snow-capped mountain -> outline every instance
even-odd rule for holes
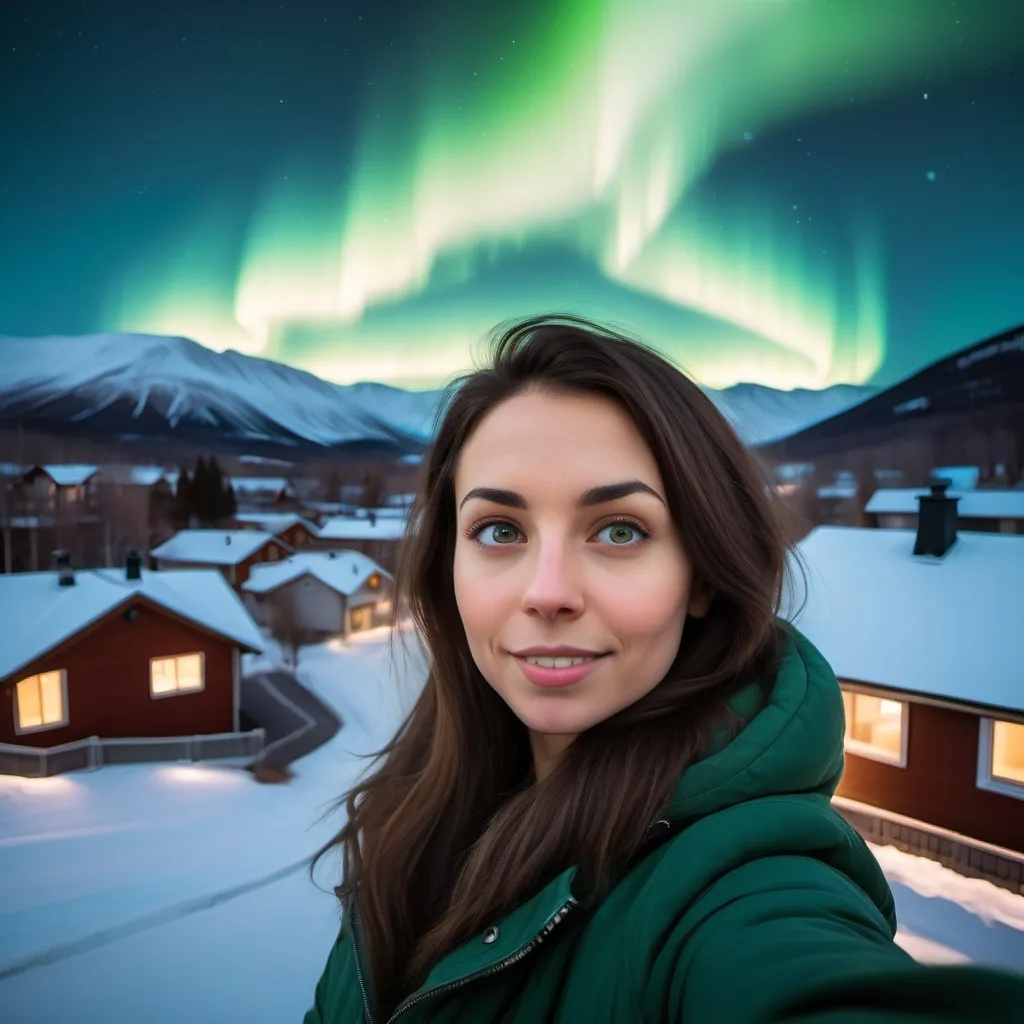
[[[708,391],[709,396],[750,446],[763,444],[789,436],[817,423],[850,409],[876,394],[877,388],[844,384],[817,391],[805,389],[782,391],[761,385],[744,383],[719,391]]]
[[[233,352],[215,353],[186,338],[127,334],[24,338],[0,337],[0,424],[21,421],[26,427],[78,432],[100,439],[171,439],[263,451],[284,449],[300,455],[318,450],[357,446],[401,453],[419,451],[429,439],[439,391],[412,392],[374,383],[339,386],[289,366]],[[842,385],[822,391],[782,392],[758,385],[745,384],[709,394],[749,444],[756,444],[785,436],[861,402],[875,390]]]
[[[84,336],[32,338],[0,337],[0,420],[18,420],[41,427],[74,425],[84,433],[112,437],[218,438],[223,441],[296,449],[374,443],[407,451],[427,439],[435,394],[408,392],[378,384],[336,385],[286,365],[233,352],[216,353],[186,338],[145,335],[101,334]]]

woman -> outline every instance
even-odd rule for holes
[[[867,847],[829,804],[843,764],[843,705],[835,677],[816,649],[777,616],[788,554],[771,495],[750,454],[707,397],[671,364],[641,345],[573,318],[526,320],[498,337],[491,365],[456,382],[445,409],[399,564],[397,586],[428,653],[429,675],[421,698],[372,773],[347,796],[348,821],[331,845],[342,848],[344,921],[305,1024],[416,1022],[802,1021],[1021,1020],[1024,980],[980,969],[919,967],[895,943],[892,893]]]

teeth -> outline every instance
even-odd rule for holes
[[[546,668],[561,669],[589,662],[597,659],[593,656],[585,657],[553,657],[527,656],[525,660],[531,664]]]

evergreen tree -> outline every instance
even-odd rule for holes
[[[206,460],[200,455],[197,459],[195,469],[189,490],[190,502],[190,511],[198,520],[201,525],[208,526],[212,523],[215,509],[211,500],[210,475]]]
[[[181,466],[175,489],[171,510],[172,524],[176,530],[184,529],[189,526],[192,511],[191,480],[188,470]]]
[[[237,512],[237,500],[235,492],[231,483],[230,478],[226,479],[225,504],[226,515],[233,518]]]
[[[225,504],[225,483],[223,473],[215,456],[211,456],[208,462],[209,514],[209,521],[216,526],[224,519],[226,513]]]

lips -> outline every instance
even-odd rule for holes
[[[580,652],[576,648],[573,653],[566,653],[570,649],[561,648],[555,653],[541,652],[537,649],[516,653],[513,657],[524,676],[530,683],[542,687],[562,687],[576,684],[591,674],[604,660],[605,655],[597,652]]]

